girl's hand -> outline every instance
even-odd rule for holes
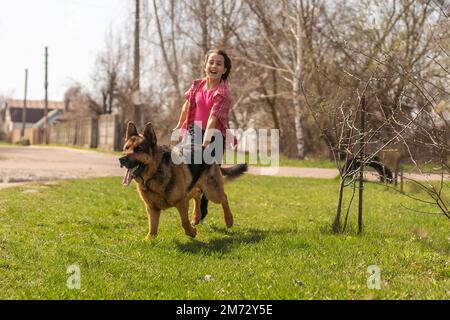
[[[204,140],[202,145],[205,149],[210,143],[210,140]]]

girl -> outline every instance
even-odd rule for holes
[[[185,95],[185,102],[177,125],[173,130],[182,129],[188,130],[192,135],[194,122],[197,125],[201,125],[202,133],[202,146],[207,147],[210,143],[214,129],[219,130],[221,134],[222,143],[225,139],[228,126],[228,115],[230,108],[230,100],[228,92],[228,87],[226,82],[231,70],[231,60],[225,51],[216,49],[208,52],[205,57],[204,69],[206,77],[201,79],[194,80],[190,88]],[[208,200],[202,192],[200,209],[201,211],[201,220],[203,220],[207,214]],[[221,161],[222,156],[216,157]]]

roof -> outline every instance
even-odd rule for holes
[[[27,106],[26,113],[26,123],[34,123],[38,122],[41,118],[45,116],[45,111],[44,109],[34,108],[28,108]],[[22,116],[23,108],[10,107],[9,110],[12,122],[22,122]],[[53,110],[52,109],[48,109],[49,113]]]
[[[27,109],[45,109],[45,101],[43,100],[27,100]],[[7,99],[6,103],[9,108],[23,108],[24,102],[23,104],[23,100]],[[64,108],[64,102],[54,101],[48,101],[48,109],[56,109],[63,110]]]
[[[53,121],[61,114],[61,111],[55,109],[55,110],[50,111],[47,116],[47,121],[49,124],[54,122]],[[43,116],[40,120],[33,125],[33,128],[41,128],[44,126],[45,120],[45,116]]]

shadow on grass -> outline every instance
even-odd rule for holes
[[[253,229],[248,229],[240,231],[230,231],[227,229],[212,226],[211,229],[216,232],[224,235],[220,237],[212,239],[209,241],[205,242],[193,239],[188,243],[177,242],[176,245],[180,251],[195,254],[210,255],[216,253],[220,253],[225,254],[231,251],[235,247],[239,247],[240,245],[247,244],[257,243],[264,239],[267,235],[268,231]]]

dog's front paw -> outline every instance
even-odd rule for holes
[[[153,239],[157,237],[157,234],[154,234],[148,233],[146,237],[143,239],[146,241]]]
[[[227,228],[231,228],[232,227],[234,223],[233,216],[230,215],[225,217],[225,221]]]
[[[186,230],[186,235],[191,236],[189,237],[195,238],[197,234],[197,230],[194,228],[189,229],[191,230]]]

